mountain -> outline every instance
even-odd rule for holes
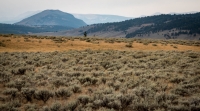
[[[120,22],[109,23],[95,24],[75,29],[71,30],[58,32],[54,33],[41,33],[44,35],[53,35],[58,36],[56,35],[69,36],[83,36],[83,32],[87,32],[89,37],[90,36],[109,37],[119,37],[134,38],[132,37],[139,38],[146,38],[167,39],[183,39],[198,40],[200,36],[200,13],[197,13],[193,14],[182,14],[176,15],[166,14],[150,16],[137,18],[124,21]]]
[[[64,26],[76,28],[87,25],[84,21],[81,20],[76,18],[71,14],[67,13],[57,10],[45,10],[41,12],[25,19],[24,19],[21,21],[17,23],[14,24],[18,25],[33,26],[49,25],[53,26],[52,25]]]
[[[117,22],[124,21],[129,19],[133,19],[131,17],[127,17],[115,15],[107,15],[93,14],[73,14],[74,16],[75,17],[84,21],[85,23],[90,24],[104,23],[113,22]]]

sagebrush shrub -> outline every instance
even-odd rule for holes
[[[32,98],[35,92],[35,89],[31,88],[22,88],[22,91],[21,91],[23,95],[26,99],[27,101],[32,102]]]
[[[24,107],[25,111],[33,111],[38,110],[38,108],[36,104],[26,104]]]
[[[71,101],[66,105],[65,105],[63,109],[67,111],[69,110],[70,111],[74,111],[78,105],[78,102],[76,101]]]
[[[2,104],[0,104],[0,111],[19,111],[19,108],[17,108],[21,106],[21,105],[19,101],[11,101],[13,102]]]
[[[129,43],[125,45],[126,47],[131,48],[133,47],[132,44],[133,43]]]
[[[59,103],[54,103],[50,108],[51,111],[59,111],[61,108],[61,104]]]
[[[51,96],[52,98],[54,94],[50,91],[46,89],[40,89],[39,91],[38,89],[35,93],[35,98],[39,100],[42,100],[45,104],[46,102]]]
[[[90,98],[90,97],[86,95],[82,95],[78,97],[79,102],[85,105],[86,104],[89,102]]]
[[[73,85],[71,88],[71,90],[75,93],[80,93],[81,91],[81,86],[77,85]]]
[[[56,96],[58,97],[62,97],[66,98],[71,96],[72,94],[71,90],[68,88],[67,88],[61,87],[63,88],[59,88],[55,93]]]
[[[3,94],[8,95],[10,95],[13,100],[17,95],[18,90],[15,88],[10,88],[5,90],[4,89]]]
[[[0,43],[0,47],[6,47],[6,46],[1,40]]]
[[[57,79],[53,81],[53,84],[58,88],[61,86],[65,85],[64,84],[63,80],[59,79]]]

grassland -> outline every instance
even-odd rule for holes
[[[200,41],[160,40],[109,38],[111,39],[75,37],[77,38],[67,37],[44,37],[28,36],[6,35],[1,35],[0,40],[0,111],[16,111],[20,110],[25,111],[83,111],[114,111],[112,110],[121,111],[200,111]]]

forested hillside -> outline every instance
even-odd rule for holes
[[[28,26],[18,25],[4,24],[0,24],[0,33],[9,34],[13,33],[14,34],[24,34],[33,33],[48,32],[54,32],[59,31],[72,29],[72,28],[64,26],[31,26],[33,27]]]
[[[125,34],[126,32],[126,36],[127,38],[134,37],[137,35],[147,34],[161,32],[159,31],[170,30],[174,29],[177,30],[173,33],[170,33],[174,36],[177,36],[181,34],[188,34],[193,35],[200,34],[200,13],[194,13],[196,14],[191,14],[173,15],[168,15],[170,14],[164,15],[166,14],[151,16],[144,17],[128,20],[121,22],[110,23],[100,24],[95,24],[93,28],[89,29],[88,32],[92,33],[96,32],[105,31],[124,31]],[[131,32],[128,32],[128,30],[132,27],[139,27],[139,29]],[[166,36],[170,36],[168,35],[163,35]]]

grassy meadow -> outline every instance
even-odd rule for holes
[[[113,38],[81,37],[54,37],[40,36],[18,35],[0,35],[0,111],[200,111],[200,41],[168,40],[135,39]]]

